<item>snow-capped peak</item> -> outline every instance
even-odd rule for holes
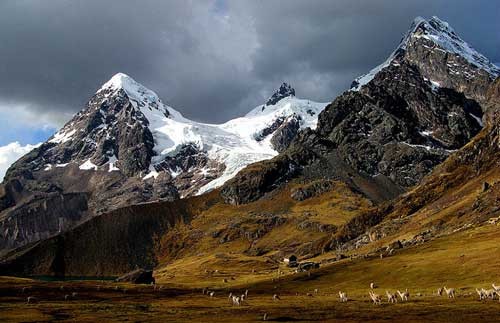
[[[388,66],[397,58],[402,57],[410,45],[413,39],[423,38],[433,43],[435,47],[443,51],[460,56],[477,68],[484,70],[493,77],[500,75],[500,68],[493,64],[483,55],[478,52],[466,42],[460,38],[449,24],[435,16],[432,17],[428,20],[420,16],[415,18],[410,28],[403,37],[399,45],[383,63],[374,68],[368,73],[357,78],[353,82],[351,90],[357,91],[364,85],[371,81],[379,71]]]
[[[161,101],[156,93],[142,85],[124,73],[118,73],[103,85],[90,100],[87,106],[50,139],[52,152],[44,159],[43,164],[66,165],[77,164],[81,171],[103,171],[123,174],[130,177],[135,176],[154,183],[161,192],[165,187],[162,183],[166,180],[178,188],[181,196],[205,192],[220,186],[249,164],[274,157],[289,144],[299,130],[307,127],[316,128],[318,115],[327,104],[296,98],[295,91],[289,84],[283,83],[274,96],[276,100],[273,104],[258,106],[245,116],[220,124],[206,124],[184,118],[181,114]]]
[[[107,82],[102,85],[101,89],[119,89],[128,87],[132,86],[136,87],[141,85],[139,84],[129,76],[127,74],[119,72],[112,76]]]
[[[446,22],[433,15],[428,21],[421,17],[417,17],[414,21],[412,32],[406,38],[414,37],[417,38],[422,37],[433,42],[442,49],[450,53],[456,54],[461,56],[469,62],[477,67],[482,69],[494,76],[498,76],[500,73],[500,69],[489,61],[486,57],[478,52],[456,34],[453,28]],[[404,39],[404,47],[408,43],[408,39]]]
[[[151,109],[159,110],[166,115],[168,115],[169,111],[159,98],[157,94],[136,81],[129,76],[123,73],[116,73],[110,80],[103,84],[101,88],[96,92],[98,93],[103,91],[109,93],[105,96],[111,95],[122,89],[126,93],[130,100],[139,106],[139,108],[147,107]]]

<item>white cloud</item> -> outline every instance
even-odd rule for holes
[[[0,100],[0,118],[7,120],[12,120],[14,124],[12,126],[22,127],[39,128],[41,129],[46,128],[59,128],[72,117],[74,113],[67,111],[56,113],[52,111],[44,111],[31,104],[25,103],[14,103]],[[12,112],[15,112],[15,119],[12,118]]]
[[[7,170],[13,162],[14,162],[18,159],[33,149],[39,146],[41,144],[32,145],[28,144],[28,145],[23,146],[18,142],[13,142],[5,146],[0,146],[0,180],[4,180],[3,179]]]

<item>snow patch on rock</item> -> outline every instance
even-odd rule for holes
[[[82,164],[79,167],[80,170],[98,170],[98,166],[92,163],[90,159],[89,159]]]

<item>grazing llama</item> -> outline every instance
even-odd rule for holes
[[[410,296],[410,295],[407,288],[406,288],[404,292],[402,292],[398,290],[397,291],[397,292],[399,295],[401,299],[401,301],[408,301],[408,300]]]
[[[240,297],[236,296],[232,296],[232,299],[233,305],[240,306],[241,304],[241,302]]]
[[[479,297],[479,300],[484,300],[486,297],[483,287],[480,291],[477,287],[476,290],[476,291]]]
[[[373,293],[375,292],[370,291],[369,293],[370,297],[375,305],[380,305],[382,303],[382,299],[381,299],[380,295]]]
[[[455,296],[455,290],[454,288],[450,288],[448,289],[445,285],[443,288],[446,293],[448,297],[449,298],[453,298],[454,300]]]
[[[341,302],[346,302],[348,301],[347,294],[346,292],[339,291],[339,297]]]
[[[386,295],[389,303],[397,303],[397,298],[396,294],[393,294],[386,290]]]

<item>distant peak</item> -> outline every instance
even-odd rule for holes
[[[483,55],[478,52],[467,43],[459,37],[449,23],[436,16],[426,19],[419,16],[414,19],[410,28],[403,37],[399,45],[383,63],[373,68],[370,72],[355,79],[351,85],[351,90],[358,90],[373,79],[377,73],[398,59],[404,57],[410,47],[415,48],[419,46],[423,46],[424,50],[432,50],[437,49],[451,54],[460,56],[472,65],[485,71],[494,77],[500,75],[500,68],[492,63]]]
[[[445,35],[462,41],[456,34],[453,28],[446,21],[442,20],[436,16],[432,16],[429,20],[422,17],[415,18],[409,32],[407,33],[407,37],[414,35],[431,35],[436,36]]]
[[[126,74],[122,73],[117,73],[112,76],[110,80],[103,84],[101,88],[97,92],[105,91],[106,98],[111,93],[115,94],[120,90],[124,91],[130,100],[140,107],[148,106],[149,108],[154,109],[161,110],[166,117],[170,114],[167,108],[161,101],[156,93],[142,85]]]
[[[289,84],[285,82],[283,83],[282,83],[279,89],[270,97],[266,103],[267,106],[272,105],[274,105],[282,99],[286,97],[293,96],[295,96],[295,89]]]
[[[429,25],[436,29],[447,30],[453,31],[453,29],[449,24],[449,23],[443,20],[436,16],[432,16],[431,18],[427,19],[423,18],[425,17],[418,16],[413,20],[412,29],[414,29],[422,25]]]
[[[467,42],[460,38],[448,22],[442,20],[436,16],[433,16],[427,20],[421,17],[417,17],[398,48],[401,49],[406,49],[409,44],[411,39],[418,38],[422,38],[435,44],[434,45],[447,52],[461,56],[470,63],[494,76],[499,74],[500,70],[494,65],[484,56],[471,47]]]
[[[119,72],[114,75],[105,83],[101,86],[100,90],[105,89],[124,89],[131,86],[137,87],[142,86],[129,76],[127,74]]]

